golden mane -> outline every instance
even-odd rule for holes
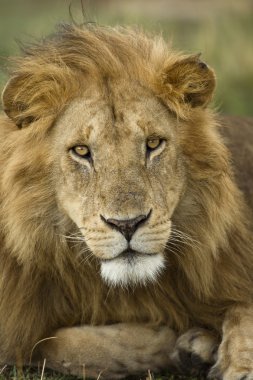
[[[13,60],[14,68],[11,73],[13,84],[5,95],[5,110],[8,115],[10,106],[8,98],[17,103],[17,107],[11,116],[20,125],[40,118],[51,117],[59,114],[68,101],[81,94],[89,81],[101,81],[108,77],[115,78],[124,76],[129,80],[135,80],[150,88],[169,105],[170,109],[183,117],[187,112],[189,100],[194,101],[196,105],[202,100],[197,98],[200,91],[205,95],[211,92],[213,84],[213,76],[208,72],[200,77],[198,73],[206,68],[202,62],[197,70],[191,63],[200,61],[198,55],[187,56],[179,53],[171,52],[161,37],[152,38],[140,32],[125,28],[119,28],[99,27],[89,24],[82,28],[66,25],[61,26],[57,34],[39,44],[22,48],[26,56]],[[179,77],[176,65],[178,61],[182,62]],[[13,87],[18,88],[14,95],[10,92]]]
[[[25,357],[29,356],[34,343],[53,332],[56,328],[84,323],[97,325],[118,322],[139,322],[168,323],[178,331],[183,331],[196,324],[219,330],[225,310],[233,303],[252,300],[252,284],[253,262],[251,254],[253,244],[245,205],[240,192],[235,185],[230,163],[230,156],[219,135],[215,115],[204,107],[209,100],[214,86],[214,73],[201,63],[198,56],[187,56],[171,52],[161,38],[152,38],[133,30],[121,28],[106,28],[88,25],[83,28],[63,25],[57,34],[40,44],[26,48],[24,57],[16,60],[11,79],[3,95],[4,108],[9,118],[1,116],[0,144],[1,148],[0,168],[0,262],[0,335],[1,339],[0,356],[7,361],[12,359],[18,349]],[[187,233],[191,241],[190,245],[179,245],[180,254],[170,254],[170,263],[159,283],[137,288],[132,292],[120,288],[110,289],[98,278],[96,264],[77,264],[75,257],[79,250],[63,236],[75,230],[74,224],[59,213],[54,192],[55,174],[52,169],[53,156],[50,152],[50,131],[54,121],[70,101],[82,94],[86,82],[102,81],[107,77],[122,77],[135,80],[147,87],[180,118],[183,131],[180,142],[187,166],[187,201],[179,206],[173,220],[180,230]],[[18,131],[16,125],[24,127],[32,123],[31,127]],[[181,62],[180,73],[175,66],[175,62]],[[200,78],[199,70],[205,72]]]

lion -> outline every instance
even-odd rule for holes
[[[253,379],[253,295],[252,184],[252,124],[251,120],[223,119],[209,107],[215,88],[215,72],[196,55],[174,52],[160,36],[156,37],[135,29],[88,24],[83,26],[63,25],[49,38],[24,48],[23,56],[12,63],[9,80],[2,93],[3,114],[0,120],[0,202],[0,261],[0,363],[26,363],[44,360],[47,367],[61,372],[82,376],[118,379],[150,370],[159,371],[168,368],[186,374],[206,373],[209,377],[227,380]]]

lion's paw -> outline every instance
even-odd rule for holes
[[[218,345],[218,340],[212,333],[207,330],[200,328],[192,328],[178,338],[175,348],[173,352],[170,357],[174,366],[175,366],[176,370],[183,374],[190,375],[200,375],[206,374],[211,367],[216,361]]]
[[[249,370],[241,368],[235,369],[237,368],[231,368],[227,370],[223,373],[222,372],[219,368],[219,366],[215,365],[211,370],[208,375],[208,380],[253,380],[253,370]]]

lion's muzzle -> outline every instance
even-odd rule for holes
[[[134,234],[138,232],[139,227],[144,227],[150,218],[152,210],[150,210],[147,214],[143,215],[143,214],[131,219],[120,219],[106,218],[100,215],[101,220],[108,226],[123,235],[127,242],[128,247],[117,256],[109,259],[107,258],[101,261],[101,274],[103,279],[110,284],[123,286],[140,283],[144,284],[148,281],[154,281],[164,266],[164,260],[163,255],[156,252],[149,253],[138,251],[132,248],[132,243],[134,240]]]

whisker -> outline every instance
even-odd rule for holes
[[[169,239],[169,242],[173,243],[172,242],[176,245],[183,245],[193,248],[193,249],[196,248],[196,245],[193,244],[188,241],[184,241],[183,239],[176,239],[172,237],[173,238]]]
[[[77,242],[85,242],[85,238],[83,237],[84,238],[79,237],[81,238],[75,237],[77,238],[72,237],[74,238],[70,237],[66,237],[66,238],[68,241]]]
[[[91,262],[94,257],[93,253],[91,252],[90,251],[89,255],[86,256],[79,261],[79,266],[81,265],[85,265],[85,264],[90,262],[91,264]]]
[[[201,242],[195,239],[191,236],[189,235],[185,232],[179,230],[173,226],[172,229],[172,233],[173,233],[178,236],[182,237],[187,240],[189,240],[197,244],[201,244],[199,243]]]
[[[182,251],[177,247],[176,246],[172,246],[165,244],[164,249],[165,249],[170,252],[178,254],[181,254]]]
[[[77,258],[81,257],[87,253],[91,253],[91,250],[87,247],[86,247],[79,252],[78,253],[77,257],[79,257]]]

